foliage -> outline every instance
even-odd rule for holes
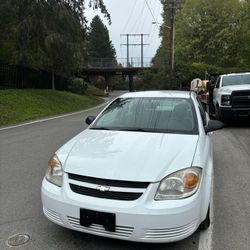
[[[170,26],[170,13],[171,9],[169,8],[170,0],[161,0],[164,7],[163,16],[163,22],[160,33],[162,41],[153,60],[154,66],[160,68],[156,73],[149,72],[142,75],[139,85],[142,89],[157,89],[161,88],[164,89],[169,88],[164,81],[171,81],[171,88],[179,85],[188,87],[191,80],[197,77],[204,79],[209,76],[207,73],[224,73],[250,71],[250,0],[190,0],[182,1],[183,5],[176,11],[175,20],[175,64],[173,73],[168,72],[166,63],[161,62],[168,61],[170,44],[170,31],[168,27]]]
[[[69,86],[69,90],[73,93],[80,94],[84,94],[88,88],[87,82],[86,84],[82,78],[75,78],[73,79],[72,79],[70,84]]]
[[[157,71],[153,70],[148,70],[140,73],[142,74],[137,78],[135,82],[135,86],[136,90],[163,90],[174,89],[178,89],[179,85],[179,80],[178,80],[176,75],[174,74],[166,74],[166,73],[165,69],[161,69]]]
[[[15,48],[16,44],[15,43],[15,35],[14,37],[15,29],[14,24],[13,11],[11,7],[10,1],[6,0],[1,0],[0,3],[0,54],[0,61],[8,61],[11,53]]]
[[[6,63],[22,65],[37,69],[50,71],[54,74],[58,74],[66,76],[70,76],[79,69],[86,63],[87,29],[85,15],[85,0],[21,0],[1,0],[0,5],[0,60]],[[110,21],[110,16],[102,0],[88,0],[88,3],[94,8],[99,8]]]
[[[107,28],[103,23],[99,16],[97,14],[93,19],[90,25],[89,35],[88,52],[89,58],[105,58],[114,59],[116,55],[114,47],[111,41],[110,42],[109,32]]]
[[[107,10],[105,5],[103,1],[104,0],[91,0],[93,1],[89,1],[89,6],[94,8],[95,9],[99,9],[101,10],[101,14],[102,12],[108,20],[110,25],[111,23],[111,17]]]
[[[250,67],[250,28],[249,30],[250,24],[250,1],[248,0],[241,2],[241,12],[240,14],[242,18],[242,24],[241,29],[242,39],[243,43],[240,44],[240,65],[243,67],[248,67],[248,71]]]
[[[200,62],[223,67],[230,67],[238,64],[239,60],[239,49],[242,39],[240,29],[241,25],[240,14],[240,4],[238,0],[215,0],[211,1],[207,0],[189,0],[184,4],[182,10],[177,14],[176,31],[176,54],[180,56],[181,59],[190,62]]]
[[[109,81],[109,89],[112,90],[128,90],[129,88],[129,83],[127,77],[126,79],[122,76],[113,76]]]
[[[182,0],[160,0],[163,6],[163,14],[162,12],[163,23],[160,28],[160,34],[159,34],[162,39],[161,43],[157,51],[153,61],[156,66],[164,64],[165,65],[169,62],[170,50],[170,29],[172,21],[172,10],[175,12],[176,9],[182,7],[184,1]]]
[[[142,72],[140,76],[136,81],[136,90],[164,90],[189,89],[190,82],[195,78],[199,78],[204,79],[208,78],[208,73],[217,73],[217,68],[213,66],[205,64],[199,63],[188,64],[179,62],[177,62],[175,66],[175,71],[171,73],[168,72],[163,68],[147,71]]]
[[[46,90],[33,90],[35,89],[17,90],[12,89],[8,90],[0,90],[0,126],[3,125],[12,124],[38,118],[71,112],[81,110],[95,106],[103,102],[103,100],[97,97],[89,96],[82,96],[73,94],[69,92]]]
[[[93,84],[89,83],[88,82],[88,87],[86,91],[85,92],[86,95],[93,96],[105,96],[104,93],[104,91],[94,86]]]

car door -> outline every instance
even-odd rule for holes
[[[219,78],[217,79],[213,93],[213,104],[216,108],[216,105],[218,101],[219,88],[220,88],[221,77],[217,77]]]
[[[199,155],[199,159],[202,166],[204,166],[204,171],[211,177],[213,173],[213,157],[212,138],[212,132],[210,133],[205,133],[205,129],[204,129],[207,125],[210,119],[209,116],[203,107],[199,100],[197,100],[198,102],[199,107],[199,111],[202,121],[204,130],[200,133],[199,140],[199,142],[197,146],[197,155]],[[211,184],[209,180],[207,184],[208,186],[208,196]],[[207,207],[208,205],[209,200],[206,200],[204,207]]]

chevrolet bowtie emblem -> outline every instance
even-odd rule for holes
[[[99,185],[99,187],[98,185],[96,189],[102,192],[104,192],[109,191],[110,187],[101,185]]]

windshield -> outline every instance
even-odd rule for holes
[[[222,80],[222,86],[236,85],[249,84],[250,84],[250,74],[246,74],[248,75],[238,75],[224,76]]]
[[[118,98],[109,106],[95,122],[91,129],[98,129],[131,131],[152,132],[174,133],[189,134],[198,134],[197,121],[194,109],[193,103],[191,99],[171,98],[150,98]]]

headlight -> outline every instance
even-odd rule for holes
[[[155,196],[155,200],[162,200],[179,199],[186,198],[194,194],[197,190],[199,186],[201,178],[202,170],[201,168],[196,167],[192,167],[179,171],[178,171],[164,178],[160,183],[157,191]]]
[[[45,175],[46,179],[50,182],[60,187],[62,186],[62,180],[63,174],[62,165],[60,161],[59,160],[55,154],[49,161],[48,164],[48,168]]]
[[[230,106],[231,102],[230,103],[231,96],[229,95],[222,95],[221,98],[221,105],[226,106]]]

